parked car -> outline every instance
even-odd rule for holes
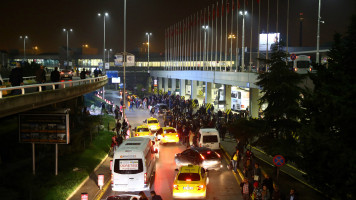
[[[154,106],[155,111],[154,115],[155,113],[155,116],[159,117],[163,117],[167,112],[170,112],[169,108],[166,104],[162,104],[160,103]]]
[[[60,75],[60,79],[63,80],[72,80],[73,76],[73,72],[71,70],[65,69],[63,70],[61,70]]]
[[[193,147],[175,155],[175,161],[177,168],[181,167],[182,166],[193,165],[197,165],[206,169],[211,169],[218,170],[222,168],[223,167],[221,157],[217,152],[209,148],[203,147]]]

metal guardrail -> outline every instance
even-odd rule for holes
[[[32,80],[36,78],[36,76],[31,76],[27,77],[23,77],[23,80]],[[8,82],[9,80],[9,78],[3,78],[4,82]],[[46,75],[47,77],[50,75]]]
[[[52,86],[53,91],[54,90],[56,89],[55,86],[58,85],[63,87],[61,88],[71,87],[79,85],[94,83],[100,81],[107,79],[107,76],[102,76],[100,77],[90,78],[73,81],[56,82],[50,83],[37,84],[18,86],[12,87],[0,88],[0,99],[3,98],[3,91],[20,90],[21,90],[21,95],[24,95],[26,92],[25,88],[26,89],[32,88],[36,88],[39,90],[36,92],[42,92],[42,87],[45,86]],[[30,77],[25,77],[28,78]]]

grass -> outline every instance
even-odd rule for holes
[[[83,128],[71,129],[72,137],[80,138],[76,141],[72,140],[69,145],[59,145],[58,172],[58,176],[54,175],[55,162],[54,155],[55,145],[46,144],[36,145],[36,176],[32,175],[32,159],[31,144],[18,144],[18,125],[17,116],[3,118],[0,134],[2,138],[0,149],[1,157],[3,161],[0,165],[0,191],[2,195],[2,199],[61,199],[66,199],[76,188],[93,170],[107,154],[110,148],[112,133],[106,130],[108,123],[111,129],[115,123],[113,116],[106,115],[99,118],[94,118],[83,124],[90,124]],[[105,129],[98,132],[94,125],[99,123],[105,125]],[[92,143],[88,131],[90,126],[92,130]],[[73,168],[79,168],[79,171],[73,171]],[[85,145],[84,149],[83,141]]]

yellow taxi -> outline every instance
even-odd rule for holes
[[[191,165],[187,165],[189,166],[182,166],[179,170],[175,178],[173,185],[173,198],[176,199],[204,199],[206,198],[206,194],[207,186],[208,182],[207,173],[204,168],[199,167],[201,166]]]
[[[171,127],[162,127],[161,142],[161,143],[165,144],[163,143],[178,143],[179,141],[179,136],[175,128]]]
[[[144,121],[144,122],[151,131],[158,131],[156,130],[160,129],[160,125],[158,120],[155,118],[151,117],[147,119]]]
[[[147,136],[151,135],[151,132],[148,127],[149,126],[143,125],[141,126],[136,127],[134,131],[135,131],[134,134],[135,137]]]

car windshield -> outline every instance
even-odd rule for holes
[[[165,105],[160,105],[159,109],[160,107],[160,109],[164,109],[168,110],[168,107]]]
[[[147,128],[139,128],[138,127],[137,132],[148,132],[150,130]]]
[[[310,66],[310,62],[308,61],[297,61],[297,67],[300,68],[309,68]]]
[[[154,123],[158,123],[158,120],[148,120],[149,125],[150,124]]]
[[[203,143],[209,143],[218,142],[218,139],[216,135],[206,135],[204,136],[203,137]]]
[[[187,181],[185,180],[190,179],[190,181],[199,181],[200,179],[200,175],[197,173],[180,173],[178,176],[178,180],[181,181]]]
[[[167,129],[163,132],[166,133],[175,133],[177,132],[173,129]]]

